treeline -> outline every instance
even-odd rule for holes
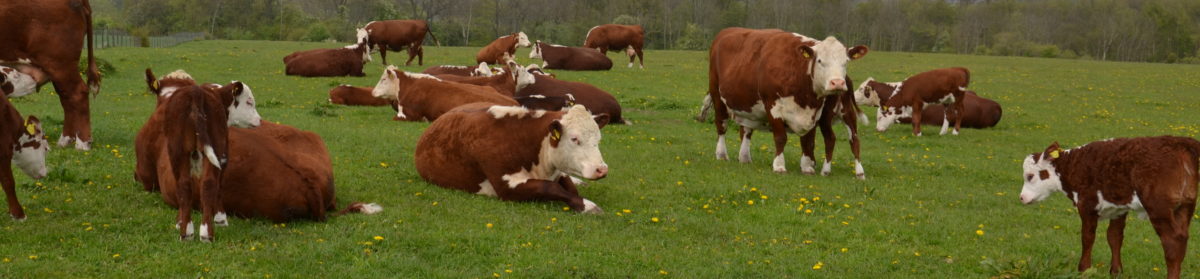
[[[92,0],[99,27],[126,29],[135,34],[149,35],[198,30],[220,39],[300,40],[309,41],[352,41],[353,29],[373,20],[396,19],[427,19],[443,45],[484,45],[499,36],[524,30],[531,38],[560,44],[579,45],[590,27],[603,23],[641,24],[647,31],[648,49],[706,49],[715,33],[724,27],[779,28],[815,37],[836,36],[848,44],[866,44],[875,50],[1073,58],[1105,60],[1200,63],[1200,0],[760,0],[313,0]]]

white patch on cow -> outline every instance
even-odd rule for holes
[[[217,226],[228,226],[228,221],[227,214],[224,212],[218,212],[214,215],[213,219],[213,223]]]
[[[44,138],[41,129],[41,124],[36,124],[36,133],[32,135],[28,135],[23,132],[14,145],[14,149],[11,160],[16,165],[28,176],[35,179],[40,179],[44,177],[48,174],[48,169],[46,165],[46,156],[49,151],[49,144]],[[32,142],[38,142],[39,147],[35,148],[22,146]]]
[[[496,197],[499,195],[497,193],[490,182],[490,181],[485,180],[479,184],[480,188],[480,189],[476,194],[494,197]]]
[[[1023,174],[1024,184],[1020,196],[1021,201],[1025,204],[1030,204],[1044,200],[1052,193],[1056,191],[1061,192],[1063,191],[1060,177],[1055,168],[1048,158],[1043,158],[1035,162],[1033,155],[1041,156],[1041,152],[1037,154],[1028,155],[1023,163],[1024,176]],[[1049,175],[1047,179],[1041,179],[1040,174],[1041,171],[1047,171]]]
[[[541,46],[540,41],[539,43],[534,45],[531,49],[529,56],[529,58],[534,59],[543,59],[542,57],[541,50]]]
[[[360,44],[364,44],[366,43],[368,38],[368,34],[369,34],[367,30],[363,28],[357,28],[356,31],[356,43]]]
[[[854,130],[847,124],[848,125],[844,125],[846,128],[848,137],[852,139],[852,138],[857,136]]]
[[[567,46],[556,44],[549,44],[553,47],[567,47]]]
[[[190,175],[194,178],[200,178],[203,172],[203,158],[198,158],[194,157],[189,160],[190,162]]]
[[[821,174],[822,176],[826,176],[831,173],[832,163],[828,161],[827,161],[823,163],[823,168],[822,166]]]
[[[864,179],[866,178],[864,169],[860,161],[856,159],[855,162],[855,170],[856,178],[860,179]]]
[[[224,159],[219,160],[213,149],[211,145],[205,145],[203,149],[204,155],[213,166],[218,169],[221,169],[224,162]]]
[[[66,134],[62,134],[57,142],[56,142],[58,146],[63,147],[67,146],[69,144],[74,141],[75,141],[75,138],[67,135]]]
[[[365,204],[362,204],[360,211],[362,214],[366,214],[369,215],[378,213],[383,211],[383,207],[376,203],[369,203]]]
[[[32,61],[28,58],[19,58],[17,61],[18,63],[23,64],[32,64]]]
[[[769,130],[768,120],[766,118],[766,110],[762,101],[757,101],[750,109],[750,111],[743,111],[730,108],[729,110],[731,113],[735,122],[742,126],[750,129],[763,130]],[[721,96],[722,101],[727,103],[727,101]]]
[[[194,80],[190,75],[180,68],[179,70],[174,71],[161,78],[163,79],[177,79]]]
[[[1136,192],[1134,194],[1131,201],[1126,204],[1119,205],[1109,201],[1104,198],[1101,192],[1097,191],[1097,198],[1098,202],[1095,209],[1098,211],[1099,218],[1111,220],[1121,217],[1131,211],[1135,212],[1140,219],[1147,219],[1147,213]]]
[[[816,124],[821,108],[814,108],[802,107],[797,104],[793,96],[779,98],[776,103],[770,110],[773,117],[777,119],[781,119],[792,132],[799,134],[803,134],[812,129]]]
[[[207,241],[211,240],[211,235],[209,234],[208,225],[205,223],[201,223],[200,228],[200,239],[203,241]]]
[[[965,87],[959,87],[957,88],[961,91],[967,91],[967,88]]]
[[[541,99],[545,99],[546,97],[546,96],[538,94],[534,94],[536,95],[530,95],[527,97]]]
[[[183,240],[187,240],[191,238],[194,234],[195,230],[194,224],[195,223],[189,222],[186,227],[185,235],[181,238]],[[175,226],[178,230],[181,225],[181,224],[177,222]]]
[[[858,124],[863,124],[865,125],[870,123],[869,117],[867,116],[865,112],[861,111],[860,110],[857,114],[858,120],[860,123]]]
[[[506,117],[522,118],[528,116],[535,118],[539,118],[545,114],[546,110],[531,110],[527,108],[519,106],[490,106],[487,111],[489,113],[496,119],[500,119]]]
[[[602,213],[602,210],[593,202],[587,199],[583,199],[584,207],[584,208],[581,213],[594,214],[598,214]]]
[[[515,92],[519,92],[523,89],[527,87],[536,83],[536,77],[531,73],[524,67],[518,65],[512,68],[513,74],[515,74],[516,84],[515,88]]]
[[[777,173],[785,173],[786,171],[784,155],[785,154],[781,153],[775,156],[772,166],[773,166],[773,171]]]
[[[587,39],[590,39],[592,31],[599,27],[600,26],[595,26],[591,28],[590,28],[588,32],[587,32],[585,36],[585,40],[584,45],[588,44],[587,43]]]
[[[179,88],[176,86],[169,86],[167,87],[161,88],[160,91],[159,96],[163,97],[164,98],[170,98]]]
[[[399,84],[398,77],[396,77],[398,70],[395,66],[389,65],[383,72],[379,81],[374,88],[371,95],[378,98],[393,99],[397,99],[399,92]]]
[[[874,92],[874,89],[867,85],[873,81],[873,77],[868,77],[867,80],[859,84],[858,88],[854,92],[854,96],[855,100],[858,105],[864,105],[876,107],[880,107],[880,100],[878,92]]]
[[[473,72],[475,76],[478,76],[489,77],[493,75],[491,70],[488,66],[487,62],[480,62],[478,66],[474,70]]]
[[[800,38],[800,39],[802,42],[811,43],[817,43],[818,41],[809,37],[803,35],[798,33],[792,33],[795,37]]]
[[[523,32],[518,32],[517,37],[516,47],[530,47],[531,45],[527,35]]]
[[[240,94],[236,96],[233,103],[227,107],[228,115],[227,125],[232,127],[249,128],[258,127],[261,123],[261,117],[256,108],[256,103],[251,89],[248,85],[236,81],[232,82],[236,84],[241,84]]]
[[[805,174],[811,174],[815,173],[815,160],[807,155],[802,155],[800,162],[801,171]]]
[[[539,162],[549,162],[555,169],[567,174],[593,180],[601,178],[607,174],[608,168],[598,147],[602,137],[598,125],[590,112],[583,105],[574,105],[558,120],[563,128],[560,140],[556,148],[550,145],[550,134],[543,141],[540,156],[549,156],[544,158],[540,158]]]
[[[717,146],[716,144],[715,155],[717,160],[726,160],[728,159],[725,140],[725,135],[721,134],[723,135],[718,135]]]
[[[816,43],[812,48],[816,57],[809,63],[814,63],[812,75],[812,83],[814,92],[819,96],[829,96],[845,90],[846,65],[850,62],[850,58],[847,53],[848,49],[839,41],[831,36],[822,41]],[[834,83],[840,81],[840,87],[835,87]]]
[[[877,111],[876,130],[879,132],[885,132],[893,123],[898,123],[900,118],[905,117],[911,117],[912,113],[912,106],[903,106],[901,107],[887,107],[887,109],[881,108]]]
[[[502,178],[508,185],[511,188],[515,188],[533,178],[532,177],[529,171],[523,168],[520,171],[510,174],[503,175]]]
[[[407,77],[415,79],[428,79],[438,81],[443,81],[443,80],[432,75],[421,73],[413,73],[405,71],[403,72]]]
[[[577,185],[578,186],[585,186],[587,185],[587,181],[584,180],[573,176],[568,176],[572,182],[572,183]]]
[[[742,137],[739,152],[739,161],[743,163],[747,163],[751,162],[751,142],[750,133],[743,133],[746,134]]]
[[[943,122],[940,130],[939,135],[945,135],[948,131],[949,126],[949,122],[948,115],[944,115],[943,120]]]
[[[396,118],[400,119],[401,120],[406,120],[407,118],[407,117],[404,113],[403,106],[397,104],[397,111]]]
[[[627,68],[633,68],[631,67],[635,64],[633,62],[629,62]]]
[[[12,68],[0,66],[0,70],[5,69],[12,69],[8,73],[4,73],[6,76],[5,82],[11,84],[13,88],[12,92],[4,92],[10,98],[20,97],[35,93],[37,88],[37,83],[33,76],[24,73]]]
[[[953,94],[946,94],[945,96],[937,101],[937,104],[948,105],[955,103],[956,99]]]

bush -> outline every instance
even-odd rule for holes
[[[689,23],[685,28],[680,37],[676,40],[674,48],[686,50],[702,50],[708,48],[708,42],[712,39],[707,36],[712,33],[705,29],[701,28],[697,25],[693,23]]]

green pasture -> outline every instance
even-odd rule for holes
[[[772,140],[764,132],[756,135],[751,164],[714,160],[714,125],[693,120],[707,86],[706,53],[699,51],[646,51],[646,70],[624,68],[626,59],[613,52],[614,70],[598,72],[554,72],[562,79],[591,83],[617,96],[634,125],[607,125],[601,147],[612,173],[580,190],[605,210],[602,216],[564,212],[562,203],[512,203],[432,186],[419,178],[411,162],[415,142],[428,123],[393,122],[391,109],[328,106],[327,90],[340,83],[373,87],[383,69],[376,54],[363,77],[307,78],[283,76],[282,56],[295,51],[339,44],[249,41],[201,41],[170,48],[112,48],[96,52],[118,70],[104,78],[103,91],[91,104],[95,141],[90,152],[56,147],[49,155],[50,177],[36,182],[16,171],[18,195],[29,216],[23,223],[0,217],[0,278],[144,277],[273,278],[625,278],[872,278],[1078,277],[1079,222],[1070,202],[1059,194],[1038,205],[1024,206],[1019,203],[1022,158],[1056,141],[1070,147],[1105,138],[1162,135],[1200,136],[1200,66],[934,54],[873,52],[849,66],[855,80],[895,81],[932,68],[962,66],[972,69],[971,89],[1004,105],[1000,126],[939,137],[931,126],[923,137],[912,137],[908,126],[896,125],[883,134],[873,130],[874,122],[860,130],[867,181],[855,180],[844,127],[835,129],[840,137],[833,174],[826,177],[799,174],[799,136],[791,136],[786,152],[789,174],[771,172]],[[231,219],[229,227],[217,227],[215,243],[180,242],[173,227],[175,210],[133,180],[135,134],[148,117],[156,101],[146,91],[142,71],[149,66],[160,75],[182,68],[203,82],[243,81],[252,87],[263,118],[315,132],[323,137],[334,162],[339,208],[353,201],[377,202],[386,208],[381,214],[340,216],[323,223],[301,221],[277,225],[263,220]],[[1128,225],[1124,250],[1125,274],[1130,278],[1163,277],[1165,267],[1159,242],[1148,221],[1136,220]],[[12,100],[22,113],[44,118],[53,143],[61,131],[62,111],[50,85],[37,94]],[[426,47],[426,65],[472,64],[476,48]],[[1099,267],[1086,274],[1106,277],[1109,253],[1101,228],[1093,258]],[[1200,277],[1200,243],[1191,244],[1184,268],[1185,277]],[[728,148],[735,159],[739,141],[731,135]],[[404,62],[405,53],[390,53],[390,63]],[[522,65],[533,62],[522,48],[517,55]]]

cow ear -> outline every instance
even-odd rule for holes
[[[398,79],[398,77],[396,71],[391,69],[387,69],[389,70],[386,70],[388,75],[390,79]]]
[[[42,126],[40,120],[36,116],[30,115],[26,120],[24,124],[25,126],[25,131],[30,135],[36,135],[42,130]]]
[[[598,128],[602,128],[608,124],[610,120],[610,118],[609,114],[605,113],[601,113],[601,114],[594,115],[593,118],[598,126]]]
[[[244,91],[245,93],[245,86],[242,82],[238,81],[234,81],[230,86],[232,91],[232,95],[236,97],[236,96],[240,96]]]
[[[557,147],[562,135],[563,131],[563,126],[559,120],[554,120],[551,124],[549,128],[549,134],[552,147]]]
[[[1060,157],[1062,152],[1063,152],[1057,141],[1054,141],[1043,153],[1042,160],[1050,160],[1052,161]]]
[[[150,68],[145,69],[145,77],[149,91],[156,95],[160,94],[159,93],[159,85],[158,80]]]
[[[811,59],[816,56],[815,55],[815,51],[810,47],[806,45],[804,45],[799,48],[799,52],[800,51],[802,56],[807,59]]]
[[[852,60],[856,60],[866,55],[869,51],[868,47],[864,45],[858,45],[848,50],[847,54],[850,58]]]

